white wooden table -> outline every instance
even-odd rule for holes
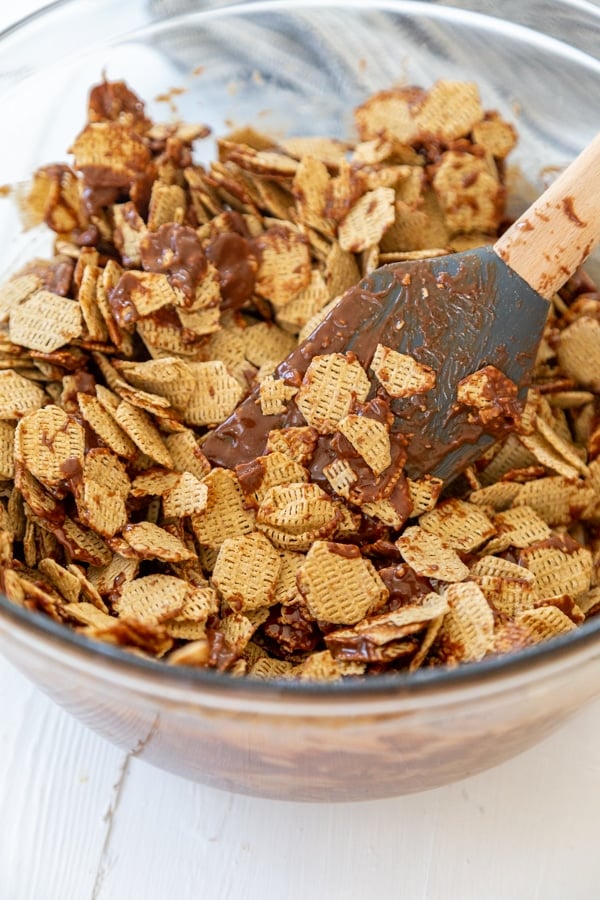
[[[0,899],[5,900],[180,900],[209,897],[218,900],[284,900],[388,897],[403,900],[594,900],[600,896],[600,858],[598,850],[600,799],[600,703],[594,705],[541,745],[502,767],[458,784],[419,795],[374,802],[336,805],[273,802],[217,792],[162,772],[111,747],[52,704],[6,663],[0,660]]]
[[[461,783],[424,794],[370,803],[342,805],[277,803],[226,794],[186,782],[133,759],[93,735],[52,704],[0,658],[0,900],[150,900],[204,898],[215,900],[283,900],[391,897],[403,900],[594,900],[600,896],[600,703],[590,708],[546,742],[510,763]],[[13,6],[0,0],[0,27],[43,4],[37,0],[22,0]]]

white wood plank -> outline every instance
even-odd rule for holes
[[[200,891],[223,900],[262,900],[266,897],[364,898],[387,894],[412,900],[506,900],[566,900],[590,900],[597,896],[598,867],[595,840],[600,783],[600,762],[597,749],[600,730],[599,703],[544,744],[493,771],[429,793],[371,803],[342,805],[278,803],[220,793],[153,770],[138,759],[130,763],[104,861],[104,874],[97,900],[130,900],[131,896],[192,898]]]
[[[90,732],[40,694],[10,664],[0,660],[0,855],[0,897],[5,900],[67,900],[91,897],[108,826],[107,817],[124,754]]]

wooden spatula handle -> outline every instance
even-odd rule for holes
[[[516,222],[494,244],[494,251],[535,290],[548,300],[587,257],[600,239],[600,133],[591,143]]]

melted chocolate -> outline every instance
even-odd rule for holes
[[[275,655],[281,658],[287,658],[298,653],[312,652],[319,645],[320,635],[317,626],[309,617],[306,609],[302,603],[292,603],[287,605],[277,606],[271,609],[269,616],[261,631],[266,643]]]
[[[277,369],[277,376],[286,380],[303,376],[315,354],[353,352],[367,371],[378,343],[408,354],[436,371],[436,386],[426,393],[389,401],[394,420],[391,433],[403,435],[406,442],[406,473],[413,478],[430,472],[444,478],[469,464],[499,436],[494,426],[491,435],[487,424],[470,421],[470,411],[456,404],[456,386],[462,378],[487,365],[494,365],[517,385],[519,404],[524,401],[531,368],[547,312],[547,304],[492,252],[483,247],[479,255],[470,253],[469,266],[465,265],[460,255],[388,265],[348,291],[320,325]],[[230,468],[264,453],[269,429],[305,424],[292,400],[285,414],[262,417],[256,391],[204,442],[203,450],[213,464]],[[321,439],[315,453],[324,461],[312,464],[310,473],[318,479],[318,469],[336,454]],[[524,305],[535,333],[523,336],[519,312]],[[496,306],[486,300],[501,294],[503,317],[496,319]],[[503,418],[506,432],[511,425]]]
[[[259,458],[240,465],[236,467],[236,474],[240,483],[243,493],[247,495],[254,493],[259,489],[264,479],[265,473],[265,467],[263,463]]]
[[[248,240],[237,232],[220,233],[208,243],[206,250],[207,258],[218,268],[222,300],[222,309],[238,309],[253,296],[257,266],[256,259],[251,250]]]
[[[138,314],[135,306],[131,299],[131,292],[135,290],[143,292],[144,288],[139,278],[132,272],[124,272],[115,286],[108,294],[108,301],[115,320],[122,328],[131,330],[134,326],[138,318]]]
[[[427,578],[420,576],[406,564],[401,564],[380,569],[378,573],[389,592],[389,596],[385,609],[390,611],[409,604],[433,591],[430,581]]]
[[[166,274],[172,286],[179,289],[190,304],[194,301],[196,287],[207,271],[207,261],[199,238],[194,229],[175,223],[161,225],[156,232],[147,233],[140,242],[140,251],[142,266],[145,271]]]

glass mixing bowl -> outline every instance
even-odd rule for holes
[[[21,182],[38,165],[65,159],[66,148],[82,124],[88,88],[103,76],[127,79],[159,121],[169,117],[169,108],[151,99],[177,86],[187,90],[175,98],[181,118],[209,123],[217,136],[235,124],[255,123],[276,133],[348,134],[351,108],[371,92],[401,80],[428,86],[439,76],[477,80],[486,108],[495,108],[517,123],[521,140],[513,158],[534,190],[540,190],[542,167],[565,165],[592,137],[598,126],[591,100],[600,93],[600,8],[582,0],[529,2],[369,2],[261,2],[232,6],[171,0],[65,0],[0,34],[1,183]],[[0,651],[48,695],[106,738],[150,763],[216,787],[275,798],[318,800],[375,799],[439,786],[500,763],[540,740],[600,692],[600,618],[557,640],[516,654],[446,671],[439,669],[337,684],[274,683],[236,679],[210,671],[165,666],[89,640],[44,617],[13,606],[0,596]],[[32,256],[50,248],[50,235],[42,231],[23,233],[13,203],[3,199],[0,205],[0,272],[4,276]],[[513,200],[515,208],[527,201],[522,194]]]

